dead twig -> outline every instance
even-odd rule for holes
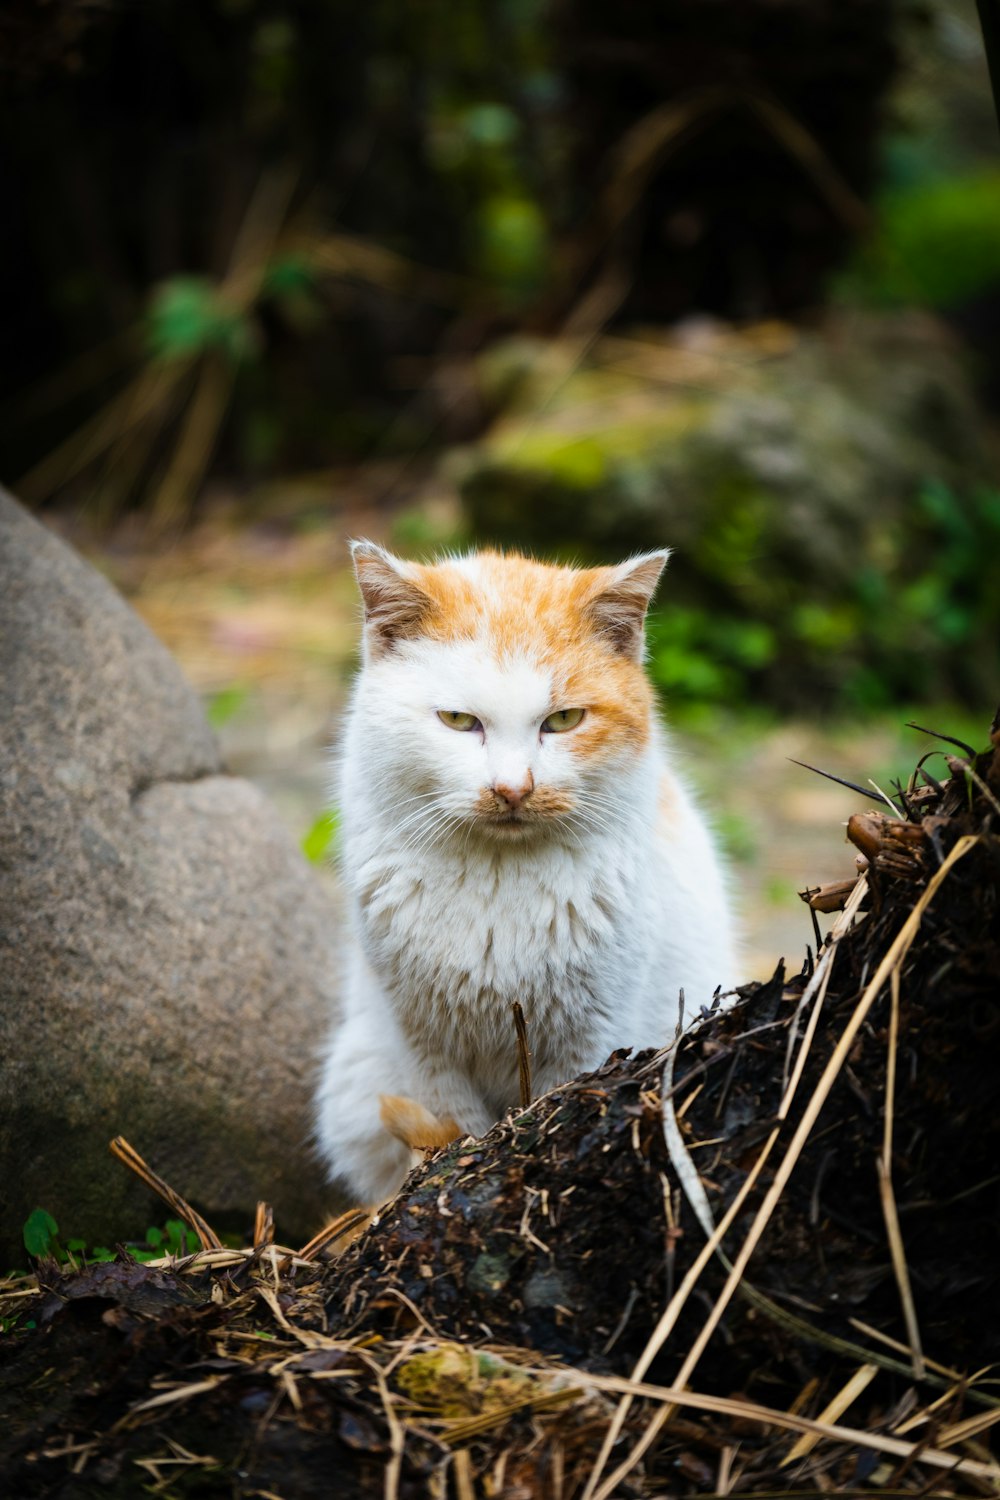
[[[189,1204],[152,1170],[138,1152],[121,1136],[117,1136],[110,1143],[110,1149],[113,1155],[133,1172],[148,1187],[155,1193],[181,1218],[194,1230],[204,1250],[220,1250],[224,1248],[221,1241],[204,1219]]]
[[[273,1243],[275,1235],[274,1217],[272,1206],[262,1200],[257,1202],[252,1241],[253,1247],[257,1249]]]
[[[527,1026],[521,1004],[515,1001],[512,1005],[512,1009],[517,1040],[520,1104],[521,1109],[527,1108],[532,1099],[532,1085],[530,1052],[528,1042]]]
[[[305,1261],[315,1260],[321,1252],[332,1246],[340,1239],[364,1227],[372,1218],[372,1210],[365,1208],[353,1208],[342,1213],[331,1221],[307,1242],[298,1253],[298,1258]]]
[[[910,1279],[903,1243],[892,1179],[892,1150],[899,1015],[900,981],[898,968],[891,974],[891,1006],[888,1044],[883,1149],[877,1164],[880,1195],[892,1260],[909,1340],[914,1379],[923,1379],[926,1372]]]

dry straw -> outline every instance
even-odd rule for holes
[[[722,1289],[681,1366],[675,1381],[676,1390],[683,1391],[740,1283],[746,1267],[772,1215],[835,1082],[872,1007],[893,974],[897,974],[919,930],[923,916],[955,865],[980,841],[974,834],[960,838],[924,890],[858,1001],[819,1080]],[[777,1125],[749,1177],[667,1308],[635,1366],[633,1381],[639,1381],[663,1346],[693,1286],[719,1244],[759,1173],[776,1137]],[[631,1403],[632,1393],[626,1392],[608,1432],[581,1500],[607,1500],[648,1450],[671,1415],[673,1407],[665,1403],[650,1421],[645,1433],[604,1483],[600,1480]],[[849,924],[840,922],[814,978],[828,977],[838,945]],[[795,1072],[779,1113],[779,1122],[785,1117],[800,1073]],[[862,881],[843,917],[853,916],[864,892]],[[1000,1477],[1000,1471],[990,1464],[990,1473]],[[809,1039],[808,1035],[800,1052],[800,1061]],[[704,1410],[719,1410],[717,1406],[705,1406]]]

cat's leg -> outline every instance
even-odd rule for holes
[[[380,1118],[388,1131],[415,1153],[435,1150],[447,1145],[463,1132],[451,1116],[441,1117],[433,1114],[416,1100],[405,1096],[380,1095]]]
[[[356,1202],[376,1205],[394,1195],[411,1165],[411,1152],[405,1143],[387,1130],[380,1116],[380,1097],[388,1091],[411,1095],[415,1081],[407,1051],[389,1015],[374,1022],[368,1015],[348,1014],[336,1028],[324,1063],[317,1098],[317,1140],[332,1177],[340,1180]]]
[[[386,1130],[406,1147],[411,1168],[419,1165],[426,1154],[448,1144],[462,1133],[454,1119],[434,1115],[414,1100],[403,1096],[381,1095],[379,1101],[380,1119]],[[310,1253],[339,1254],[365,1232],[372,1222],[381,1205],[375,1204],[370,1207],[349,1210],[331,1219],[302,1253],[308,1258]]]
[[[444,1143],[460,1134],[483,1134],[494,1120],[468,1078],[454,1069],[423,1063],[410,1047],[372,971],[358,960],[349,975],[344,1018],[335,1028],[324,1064],[317,1096],[317,1141],[332,1176],[342,1181],[356,1201],[376,1206],[395,1194],[414,1162],[414,1152]],[[413,1108],[394,1108],[393,1099]]]
[[[483,1136],[500,1116],[491,1111],[475,1086],[465,1074],[456,1069],[422,1061],[419,1070],[419,1077],[412,1096],[440,1122],[455,1123],[454,1135]],[[446,1143],[436,1138],[432,1143],[438,1145]]]

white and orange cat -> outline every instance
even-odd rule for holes
[[[617,1047],[665,1044],[674,1036],[682,987],[689,1016],[736,980],[729,902],[712,837],[670,764],[643,662],[645,612],[669,554],[654,551],[610,568],[572,569],[486,552],[427,565],[401,561],[370,542],[352,548],[365,613],[363,662],[347,719],[339,779],[343,872],[354,929],[343,1011],[332,1032],[317,1102],[319,1144],[332,1173],[360,1202],[381,1202],[399,1187],[417,1144],[436,1144],[456,1133],[482,1134],[520,1099],[512,1003],[519,1000],[527,1019],[536,1094],[597,1066]]]

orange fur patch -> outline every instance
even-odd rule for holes
[[[523,655],[553,674],[555,708],[584,707],[588,714],[581,725],[567,735],[567,744],[578,754],[598,757],[624,746],[640,750],[649,737],[653,702],[652,690],[640,663],[618,649],[603,627],[599,601],[615,579],[614,568],[576,569],[542,564],[526,558],[486,552],[478,555],[481,578],[474,582],[453,564],[413,565],[408,573],[431,604],[421,623],[421,633],[439,640],[479,639],[500,658]]]
[[[411,1150],[418,1151],[435,1150],[448,1144],[462,1133],[453,1118],[435,1116],[416,1101],[406,1096],[380,1095],[380,1119],[387,1130]]]
[[[483,788],[474,805],[474,811],[478,816],[508,824],[513,828],[520,823],[528,824],[571,812],[576,805],[574,797],[566,791],[543,786],[535,788],[524,800],[515,819],[510,818],[509,809],[500,797],[490,788]]]
[[[660,823],[668,828],[677,821],[679,810],[677,787],[673,778],[669,773],[665,773],[661,778],[659,786],[658,809]]]

